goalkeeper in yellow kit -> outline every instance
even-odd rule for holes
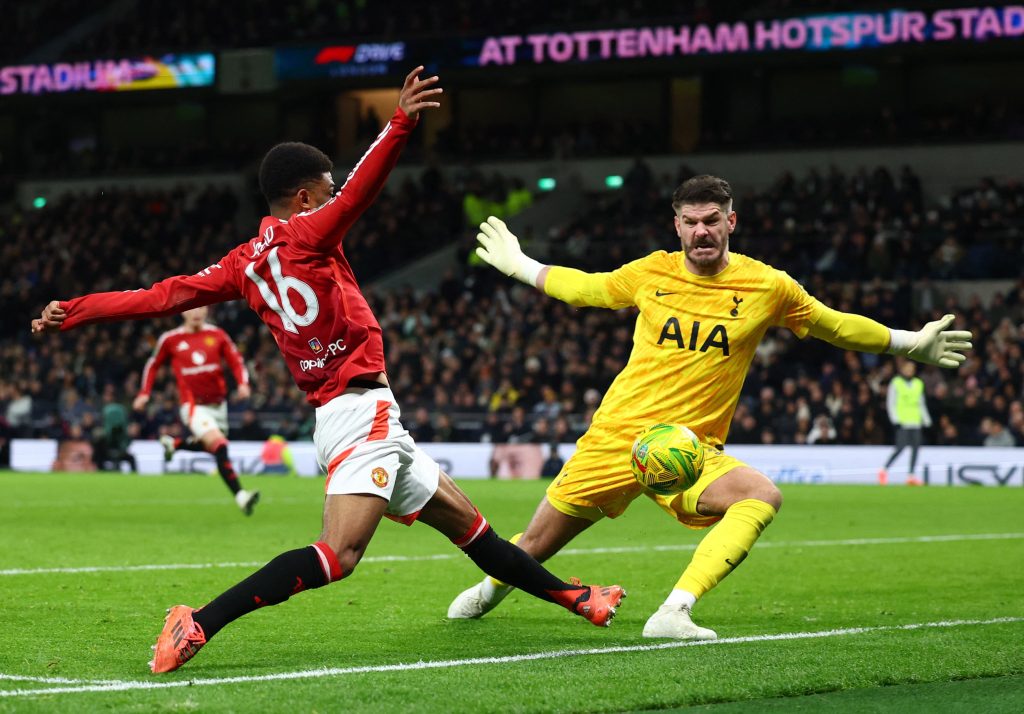
[[[715,639],[716,633],[693,623],[690,612],[696,601],[740,564],[782,505],[781,491],[763,473],[723,452],[723,445],[755,349],[768,327],[784,326],[802,338],[811,335],[843,349],[903,355],[926,364],[955,368],[966,359],[962,352],[971,348],[969,332],[946,330],[955,317],[949,314],[916,332],[891,329],[863,316],[835,311],[812,297],[786,273],[729,250],[729,237],[737,224],[729,183],[715,176],[697,176],[683,183],[673,194],[674,225],[683,251],[670,253],[661,250],[607,273],[586,273],[566,267],[546,266],[524,255],[515,236],[494,216],[480,227],[478,255],[500,271],[571,305],[617,309],[634,305],[639,308],[629,362],[608,390],[588,430],[577,443],[577,451],[554,480],[517,545],[542,563],[599,519],[618,517],[642,492],[683,525],[700,530],[718,524],[703,538],[673,591],[644,626],[643,636],[685,639]],[[706,465],[694,487],[672,497],[646,492],[631,476],[629,454],[633,440],[644,427],[659,422],[680,423],[692,429],[705,443]],[[512,588],[488,577],[459,595],[451,604],[448,618],[477,618],[494,608]]]

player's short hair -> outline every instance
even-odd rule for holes
[[[269,150],[261,162],[259,173],[260,190],[268,203],[273,204],[283,199],[291,197],[306,184],[320,180],[324,172],[329,172],[333,167],[333,162],[325,153],[313,146],[300,142],[287,142],[278,144]]]
[[[691,178],[682,183],[674,192],[672,198],[672,207],[677,214],[681,207],[686,204],[716,203],[728,210],[731,205],[733,198],[731,187],[725,179],[709,175],[699,175]]]

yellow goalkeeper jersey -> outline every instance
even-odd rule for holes
[[[604,294],[586,303],[615,308],[636,305],[640,311],[633,334],[633,347],[627,364],[606,393],[588,431],[579,442],[580,449],[588,446],[587,442],[601,440],[600,450],[608,449],[607,439],[621,440],[626,448],[644,427],[661,421],[685,424],[705,441],[724,443],[756,347],[769,327],[784,326],[803,338],[824,307],[786,273],[744,255],[731,253],[729,265],[717,275],[707,277],[691,274],[684,265],[684,253],[659,251],[627,264],[614,271],[593,276],[603,278]]]

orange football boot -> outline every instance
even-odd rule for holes
[[[575,613],[586,619],[596,626],[603,627],[610,626],[612,620],[622,599],[627,596],[625,590],[620,586],[583,586],[578,578],[569,578],[571,584],[587,589],[571,602],[562,604]]]
[[[155,655],[149,663],[152,673],[163,673],[172,671],[178,668],[194,656],[207,641],[203,630],[193,619],[192,615],[196,610],[184,605],[178,605],[169,609],[163,628],[154,647]]]

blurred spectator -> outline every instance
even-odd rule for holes
[[[298,475],[296,470],[293,456],[287,442],[283,436],[277,435],[271,435],[264,444],[261,454],[262,469],[261,473],[268,474],[282,474],[294,477]]]
[[[449,414],[444,412],[440,412],[435,416],[436,426],[433,441],[438,442],[457,442],[462,440],[459,430],[455,427]]]
[[[424,407],[420,407],[415,410],[413,419],[409,423],[408,428],[415,441],[424,443],[434,441],[435,433],[430,412]]]
[[[985,417],[982,421],[981,430],[985,437],[983,441],[983,446],[988,447],[1016,447],[1016,442],[1012,434],[1004,428],[1004,425],[996,419],[989,417]]]
[[[10,464],[10,443],[13,436],[13,431],[5,418],[0,415],[0,468],[9,468]]]
[[[526,413],[524,407],[518,406],[512,409],[511,416],[505,424],[503,431],[503,441],[506,443],[519,443],[531,441],[532,427],[526,418]]]
[[[541,476],[547,478],[554,478],[560,473],[565,463],[558,453],[558,443],[554,442],[548,445],[548,453],[546,458],[541,467]]]
[[[23,390],[22,384],[10,383],[8,387],[8,400],[6,412],[6,422],[9,429],[13,432],[25,430],[31,425],[31,420],[33,403],[31,395]]]
[[[137,472],[137,462],[135,456],[129,452],[129,447],[136,431],[128,418],[128,410],[118,402],[112,384],[104,389],[101,427],[95,430],[96,436],[93,441],[94,459],[101,470],[120,470],[122,462],[126,462],[132,472]],[[89,421],[92,421],[92,414],[88,412]],[[87,428],[83,423],[83,429]]]
[[[820,414],[814,419],[814,425],[807,434],[806,439],[807,444],[827,445],[836,443],[836,439],[837,433],[828,415]]]
[[[248,409],[243,414],[240,426],[231,429],[231,439],[238,441],[263,441],[268,438],[267,432],[261,425],[255,411]]]

